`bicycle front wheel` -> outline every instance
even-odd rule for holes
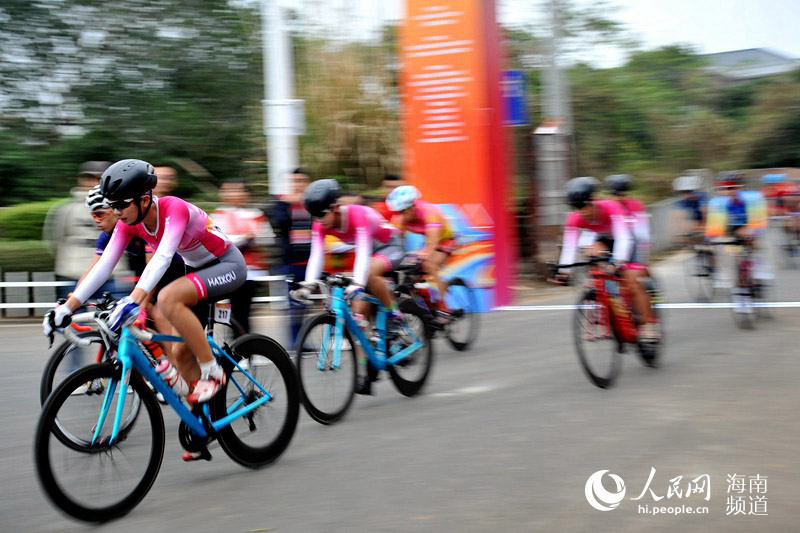
[[[478,304],[475,291],[460,278],[454,278],[449,281],[444,298],[445,304],[452,313],[452,320],[446,329],[447,340],[456,351],[464,351],[474,342],[477,337],[479,326]]]
[[[165,434],[163,418],[157,401],[145,383],[136,373],[130,379],[131,396],[127,394],[124,409],[129,411],[132,397],[139,398],[147,414],[148,422],[129,426],[129,430],[112,444],[108,443],[117,407],[115,394],[98,440],[91,444],[105,394],[75,394],[87,383],[100,382],[119,385],[122,370],[109,363],[89,366],[74,373],[58,386],[45,404],[35,433],[34,456],[38,477],[46,494],[57,507],[70,516],[87,522],[102,522],[125,515],[144,498],[158,475],[164,452]],[[56,433],[56,420],[64,427],[87,444],[83,447],[65,446]]]
[[[579,360],[584,371],[591,381],[600,388],[610,387],[616,381],[621,369],[621,356],[618,344],[614,334],[608,311],[597,299],[595,289],[589,289],[578,300],[574,321],[574,340]]]
[[[404,316],[404,325],[397,338],[392,341],[390,348],[393,354],[417,342],[421,342],[422,346],[413,353],[396,364],[388,367],[392,381],[400,393],[406,396],[413,396],[419,393],[428,378],[433,362],[433,345],[426,316],[416,303],[409,299],[403,299],[398,302],[399,308]]]
[[[357,374],[357,363],[354,342],[348,330],[344,327],[338,357],[335,348],[335,329],[336,319],[334,315],[326,312],[313,317],[306,322],[298,337],[296,348],[295,364],[297,369],[298,383],[305,409],[314,420],[323,424],[330,424],[341,420],[351,405],[354,397]]]
[[[212,419],[218,420],[265,396],[263,389],[269,394],[270,399],[253,410],[234,420],[226,427],[219,430],[218,437],[221,447],[237,463],[250,468],[257,468],[275,461],[287,448],[295,432],[299,413],[299,396],[294,369],[287,353],[276,341],[263,335],[249,334],[238,339],[230,348],[241,369],[234,367],[225,386],[214,398],[212,405]],[[253,379],[248,378],[242,370],[247,372]]]
[[[702,249],[691,252],[684,262],[684,273],[690,298],[695,298],[701,302],[712,301],[714,294],[714,276],[713,259],[710,251]]]
[[[81,346],[73,344],[70,340],[66,340],[54,350],[44,369],[40,384],[40,405],[44,404],[55,386],[57,386],[73,372],[90,364],[98,363],[107,358],[106,348],[102,335],[97,331],[76,332],[76,336],[82,339],[88,339],[90,342],[89,346]]]

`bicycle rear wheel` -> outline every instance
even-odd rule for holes
[[[422,342],[423,346],[395,365],[390,365],[388,368],[392,381],[400,393],[406,396],[413,396],[419,393],[428,378],[433,362],[433,345],[429,328],[425,313],[411,299],[403,299],[398,302],[399,308],[404,316],[405,325],[396,339],[391,342],[390,349],[393,354],[416,342]]]
[[[621,357],[620,348],[614,335],[608,311],[597,299],[595,289],[589,289],[578,299],[573,326],[574,341],[579,360],[584,371],[591,381],[600,388],[606,388],[613,385],[621,370]]]
[[[653,313],[658,320],[657,324],[659,329],[659,341],[656,343],[645,343],[639,342],[637,345],[638,350],[644,364],[650,367],[657,368],[660,363],[660,359],[664,349],[666,340],[665,336],[664,315],[661,311],[658,306],[661,302],[661,293],[658,284],[654,278],[650,277],[644,283],[650,302]]]
[[[454,278],[449,281],[444,297],[444,301],[447,307],[452,313],[452,320],[446,327],[447,340],[456,351],[464,351],[474,342],[477,337],[479,326],[478,303],[474,290],[467,285],[461,278]]]
[[[108,444],[117,404],[114,396],[101,434],[95,443],[90,444],[105,394],[86,395],[73,393],[87,382],[119,383],[122,370],[108,363],[88,366],[74,373],[57,387],[44,406],[35,434],[34,451],[36,470],[44,491],[54,504],[65,513],[78,519],[90,522],[102,522],[122,516],[135,507],[146,496],[158,474],[164,454],[165,432],[161,410],[154,396],[138,374],[132,374],[129,385],[133,393],[127,396],[124,409],[129,409],[131,396],[140,399],[148,418],[148,422],[133,426],[113,444]],[[56,420],[87,444],[83,447],[63,446],[61,439],[56,437]]]
[[[348,410],[354,398],[357,373],[357,363],[355,351],[355,344],[348,330],[344,329],[341,341],[340,359],[338,368],[334,368],[335,316],[326,312],[315,316],[306,321],[298,337],[296,348],[295,365],[297,369],[298,383],[303,403],[306,410],[313,419],[323,424],[330,424],[341,420]]]
[[[214,322],[213,327],[213,338],[215,342],[219,347],[223,348],[232,346],[235,341],[246,334],[246,333],[240,324],[235,319],[230,318],[228,323],[220,322]]]
[[[299,396],[294,369],[287,353],[276,341],[263,335],[249,334],[236,340],[231,348],[234,358],[244,370],[252,376],[255,381],[269,393],[271,399],[243,416],[236,419],[218,432],[218,439],[223,450],[237,463],[250,468],[257,468],[273,462],[286,450],[294,434],[299,416]],[[219,420],[239,408],[264,396],[264,392],[240,370],[234,366],[226,384],[216,395],[211,406],[213,420]]]

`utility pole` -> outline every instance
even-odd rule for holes
[[[536,147],[539,182],[539,226],[557,226],[563,222],[563,186],[566,180],[573,175],[569,164],[572,145],[572,118],[567,83],[559,61],[560,19],[557,8],[557,0],[549,0],[548,4],[551,32],[549,44],[550,65],[544,70],[544,102],[545,120],[535,132]]]
[[[283,10],[279,4],[279,0],[261,0],[261,14],[264,84],[263,116],[264,132],[267,138],[267,161],[269,172],[269,191],[272,195],[289,193],[288,173],[299,166],[297,136],[304,132],[303,100],[294,99],[294,72],[291,51],[291,41],[284,22]]]

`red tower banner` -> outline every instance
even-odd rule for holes
[[[407,0],[404,22],[400,30],[400,75],[405,157],[405,177],[419,188],[426,200],[440,204],[455,204],[472,229],[470,242],[474,245],[480,240],[482,253],[468,256],[482,258],[478,267],[472,261],[469,272],[479,286],[494,288],[494,306],[510,303],[510,284],[513,275],[514,249],[513,204],[510,200],[509,162],[511,154],[503,123],[502,76],[502,54],[499,28],[496,21],[494,0]]]

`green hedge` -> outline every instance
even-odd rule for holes
[[[44,222],[49,210],[63,199],[57,199],[48,201],[20,204],[10,207],[0,209],[0,239],[8,241],[24,241],[41,240]]]
[[[33,272],[48,272],[54,270],[54,259],[47,247],[45,242],[39,240],[21,241],[10,241],[0,240],[0,269],[4,272],[24,271]]]

